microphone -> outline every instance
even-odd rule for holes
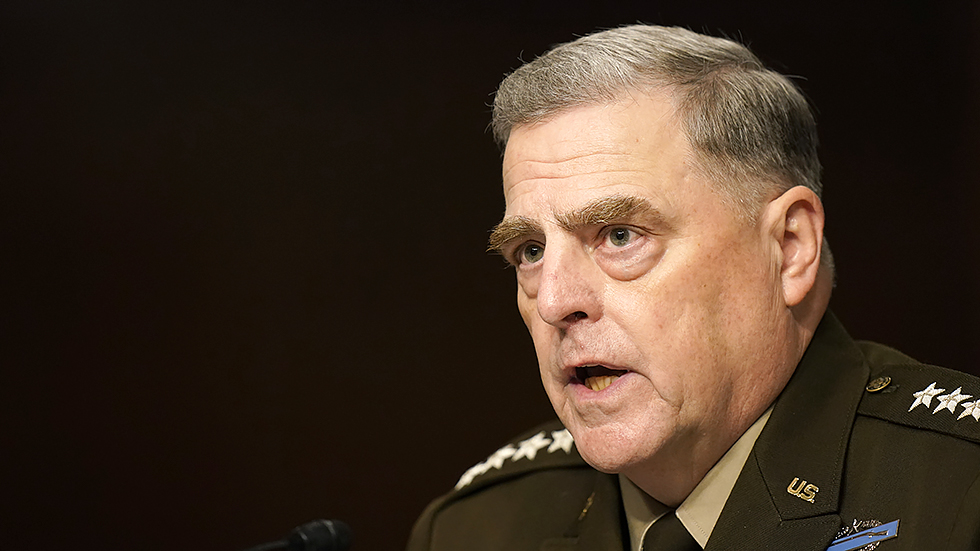
[[[341,520],[326,520],[320,519],[302,525],[292,530],[286,538],[247,549],[246,551],[348,551],[352,540],[351,528]]]

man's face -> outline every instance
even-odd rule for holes
[[[517,270],[519,309],[534,341],[544,386],[553,405],[587,461],[602,471],[627,473],[650,465],[690,467],[695,482],[770,403],[786,380],[779,364],[780,308],[785,309],[780,289],[778,245],[758,223],[741,220],[690,164],[691,151],[665,96],[636,94],[613,104],[575,108],[543,123],[519,126],[511,134],[502,165],[506,212],[492,239]]]

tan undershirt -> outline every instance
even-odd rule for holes
[[[676,515],[700,546],[704,548],[741,471],[758,437],[769,418],[772,408],[770,407],[736,442],[708,472],[691,493],[676,509]],[[630,537],[632,551],[639,551],[646,531],[655,521],[671,510],[644,492],[621,473],[619,478]]]

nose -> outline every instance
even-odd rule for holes
[[[597,267],[590,256],[577,241],[566,243],[555,243],[552,239],[546,247],[537,291],[536,304],[539,316],[547,323],[564,330],[572,325],[587,319],[595,321],[601,315],[601,285]]]

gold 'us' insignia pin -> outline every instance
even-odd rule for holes
[[[811,503],[814,503],[816,494],[820,489],[814,484],[808,484],[806,480],[801,480],[796,476],[787,488],[787,492]]]

